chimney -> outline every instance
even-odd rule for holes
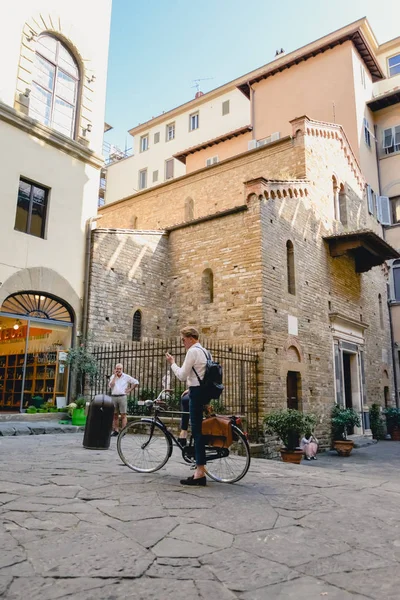
[[[275,58],[282,56],[286,54],[284,49],[283,48],[279,49],[281,50],[277,49],[275,54]]]
[[[205,94],[201,91],[197,91],[195,95],[195,99],[196,99],[204,95]]]

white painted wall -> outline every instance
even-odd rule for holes
[[[44,267],[52,269],[68,281],[78,296],[82,298],[84,271],[85,225],[87,218],[96,214],[99,182],[99,169],[69,154],[34,135],[6,122],[0,113],[1,214],[0,229],[0,285],[20,269],[34,267]],[[36,22],[39,33],[53,29],[54,34],[61,33],[76,48],[87,69],[82,75],[81,118],[92,124],[92,130],[88,138],[88,148],[97,154],[101,154],[103,134],[109,37],[111,10],[111,0],[98,0],[94,3],[80,0],[39,0],[34,3],[30,0],[19,0],[19,3],[9,3],[3,17],[3,32],[0,38],[1,73],[0,86],[0,101],[14,109],[18,85],[22,85],[23,72],[20,63],[21,50],[36,42],[26,40],[26,24]],[[21,176],[50,188],[50,194],[45,240],[14,230],[17,203],[18,185]],[[26,85],[28,88],[32,65],[26,59],[23,65],[26,69]],[[87,76],[89,72],[95,75],[95,80],[88,89]],[[90,107],[86,106],[85,94],[92,99]]]
[[[190,106],[184,105],[181,112],[175,116],[166,114],[165,120],[152,127],[151,122],[139,133],[135,135],[133,146],[134,155],[111,165],[107,170],[107,184],[105,202],[109,203],[134,194],[139,190],[139,171],[148,168],[148,179],[147,188],[165,182],[165,161],[177,153],[231,131],[250,124],[250,102],[238,89],[233,88],[209,99],[208,94],[203,96],[200,102],[196,99]],[[199,128],[193,131],[189,131],[189,115],[199,111]],[[186,166],[175,158],[174,163],[174,178],[186,174]],[[175,139],[166,142],[166,125],[175,122]],[[140,153],[140,137],[149,134],[149,150]],[[222,116],[222,103],[227,100],[230,102],[230,113]],[[151,174],[158,169],[158,181],[153,183]],[[154,136],[156,132],[160,132],[160,142],[154,145]]]

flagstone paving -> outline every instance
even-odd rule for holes
[[[250,471],[243,481],[231,486],[210,482],[206,488],[182,488],[178,479],[188,476],[188,469],[175,450],[165,469],[150,475],[136,474],[122,465],[116,452],[115,438],[109,451],[93,451],[82,448],[82,433],[57,435],[40,435],[0,437],[0,596],[6,599],[53,600],[67,598],[82,600],[105,600],[129,598],[145,600],[233,600],[322,600],[399,600],[399,589],[396,574],[400,559],[400,480],[399,475],[400,443],[384,442],[355,450],[350,458],[342,459],[331,453],[320,455],[317,461],[297,466],[259,459],[253,460]]]

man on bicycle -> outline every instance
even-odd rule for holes
[[[166,358],[175,376],[181,381],[187,381],[189,389],[189,408],[191,425],[195,451],[196,468],[193,475],[186,479],[180,481],[181,484],[192,486],[206,486],[205,466],[206,462],[205,445],[205,441],[202,431],[203,410],[205,405],[209,402],[208,398],[203,397],[200,382],[203,380],[206,368],[207,358],[210,354],[206,352],[199,342],[199,332],[193,327],[185,327],[180,331],[182,338],[181,338],[187,353],[181,368],[177,365],[173,356],[166,352]]]

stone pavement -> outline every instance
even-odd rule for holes
[[[165,469],[150,475],[136,474],[121,464],[115,449],[115,438],[110,451],[89,451],[82,447],[82,434],[76,434],[0,437],[0,595],[7,599],[53,600],[63,598],[90,600],[131,598],[145,600],[262,600],[397,600],[400,596],[396,573],[400,560],[400,528],[399,521],[400,479],[398,475],[400,443],[384,442],[354,451],[352,457],[345,459],[326,453],[316,461],[296,466],[273,461],[253,460],[250,472],[242,482],[231,486],[211,482],[206,488],[187,489],[179,486],[179,478],[188,476],[188,467],[182,463],[176,450]]]

